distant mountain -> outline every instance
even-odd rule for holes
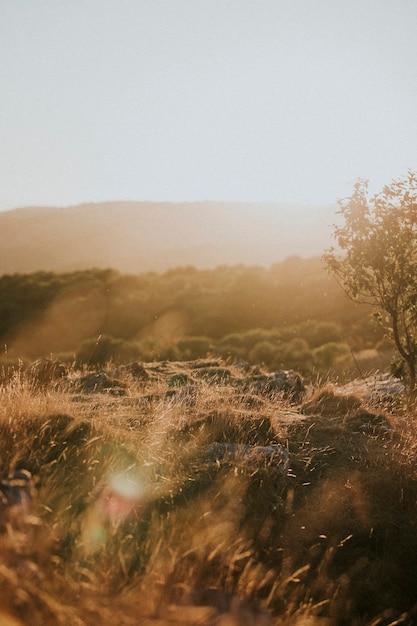
[[[105,202],[66,207],[29,207],[0,212],[0,274],[43,270],[59,272],[90,268],[112,268],[129,273],[137,273],[151,270],[160,271],[179,266],[192,265],[199,269],[238,263],[268,265],[292,255],[308,257],[322,253],[331,243],[331,226],[335,221],[336,205],[311,206],[207,202],[186,203]]]

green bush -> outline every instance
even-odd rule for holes
[[[253,364],[264,364],[269,367],[278,357],[278,353],[279,351],[276,345],[275,345],[269,341],[261,341],[256,344],[249,354],[248,361]]]
[[[132,360],[138,357],[140,353],[139,348],[134,342],[129,342],[122,339],[106,335],[100,335],[97,339],[91,338],[82,342],[76,353],[76,362],[80,364],[96,365],[101,366],[110,361],[120,362]]]
[[[321,371],[327,371],[338,362],[346,359],[350,354],[350,348],[346,343],[328,342],[315,349],[313,353],[314,364],[317,369]]]
[[[213,348],[213,341],[209,337],[201,336],[188,336],[190,337],[185,337],[178,341],[177,347],[182,360],[192,360],[207,356]]]

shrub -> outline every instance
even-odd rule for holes
[[[106,363],[112,360],[117,362],[133,360],[139,356],[139,346],[135,343],[105,335],[101,335],[95,339],[93,338],[83,341],[76,352],[76,363],[83,364],[102,366]]]
[[[345,360],[346,358],[350,356],[350,349],[348,345],[344,343],[332,342],[328,342],[313,350],[313,359],[314,365],[319,371],[323,372],[327,371],[338,362]]]
[[[213,348],[213,341],[209,337],[201,336],[189,336],[183,338],[178,341],[177,346],[181,359],[186,360],[193,360],[207,356]]]

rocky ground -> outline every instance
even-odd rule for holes
[[[100,371],[74,371],[59,363],[43,360],[3,381],[0,414],[0,453],[2,480],[0,487],[0,590],[1,623],[9,626],[67,624],[82,626],[116,623],[121,625],[204,624],[208,626],[258,625],[383,626],[412,623],[416,616],[417,546],[415,523],[417,516],[416,443],[412,415],[401,409],[399,381],[376,377],[341,386],[334,384],[314,388],[294,372],[268,372],[243,362],[230,364],[209,359],[189,362],[133,363]]]

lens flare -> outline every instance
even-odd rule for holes
[[[143,476],[138,472],[128,472],[116,472],[108,476],[104,485],[87,511],[82,524],[81,541],[83,550],[87,553],[93,553],[100,550],[118,527],[124,522],[137,515],[146,501],[147,491],[147,485]]]
[[[99,505],[103,512],[105,517],[112,523],[118,523],[130,517],[140,505],[142,499],[145,494],[145,487],[140,477],[121,474],[116,474],[109,477],[108,483],[101,495]]]

